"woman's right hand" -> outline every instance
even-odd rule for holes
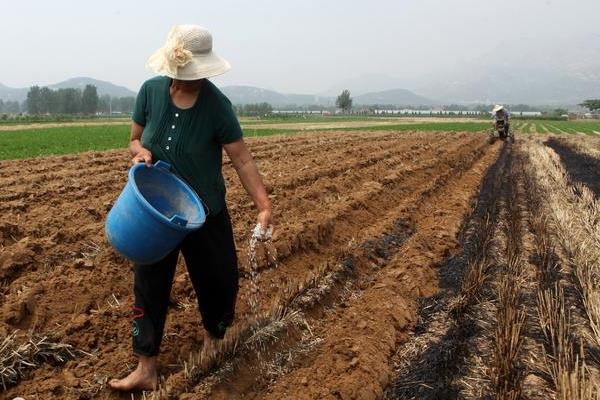
[[[147,149],[142,147],[136,155],[132,158],[131,163],[132,165],[138,163],[142,162],[146,163],[149,167],[152,163],[152,156],[151,152]]]

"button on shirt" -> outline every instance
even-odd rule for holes
[[[189,109],[180,109],[173,104],[169,91],[171,79],[167,77],[155,77],[145,82],[138,93],[132,119],[144,128],[141,140],[142,145],[152,153],[154,161],[162,160],[171,164],[176,174],[189,183],[207,205],[211,213],[219,213],[225,205],[225,185],[222,173],[222,146],[240,139],[243,134],[230,102],[224,94],[208,80],[204,80],[196,103]]]

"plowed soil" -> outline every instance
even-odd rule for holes
[[[488,144],[486,135],[461,133],[336,133],[316,134],[248,140],[275,207],[276,233],[271,243],[259,248],[257,270],[254,282],[247,251],[255,216],[254,208],[227,161],[223,170],[228,184],[228,203],[234,227],[242,275],[236,321],[212,359],[198,360],[202,344],[202,326],[195,304],[195,296],[182,264],[178,266],[160,359],[161,389],[152,394],[155,398],[274,399],[377,399],[386,395],[391,398],[420,398],[404,393],[405,375],[400,358],[409,344],[418,342],[415,327],[428,338],[427,327],[423,327],[423,298],[439,298],[448,283],[441,278],[453,260],[472,250],[467,229],[490,212],[494,190],[509,198],[507,186],[488,182],[507,180],[506,163],[514,157],[508,143]],[[30,333],[46,336],[53,342],[72,344],[74,357],[64,362],[44,363],[26,370],[20,382],[7,384],[6,397],[129,399],[131,395],[114,393],[105,386],[108,379],[126,374],[136,365],[130,347],[132,296],[132,267],[114,252],[104,238],[104,218],[126,182],[129,158],[125,151],[105,152],[0,163],[0,310],[0,338],[18,331],[14,342],[25,343]],[[259,310],[251,309],[248,300],[258,286]],[[454,288],[458,291],[461,277],[455,277]]]

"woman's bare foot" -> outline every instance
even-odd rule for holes
[[[154,390],[157,385],[157,357],[150,357],[140,356],[138,365],[136,369],[123,379],[113,379],[109,382],[109,386],[113,389],[121,391],[148,390]]]
[[[201,365],[207,366],[214,361],[215,356],[217,352],[217,347],[219,339],[213,337],[205,330],[203,345],[201,353],[200,360]]]

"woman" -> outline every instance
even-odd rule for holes
[[[119,390],[153,389],[157,382],[157,358],[162,337],[171,287],[179,252],[183,254],[189,275],[196,293],[205,331],[205,349],[212,340],[223,338],[227,328],[233,321],[238,285],[237,259],[231,224],[225,202],[225,185],[221,170],[223,148],[227,152],[244,187],[253,200],[258,210],[257,220],[265,237],[272,222],[271,206],[264,186],[253,159],[242,138],[242,131],[229,101],[207,78],[224,73],[230,68],[230,64],[212,51],[212,36],[206,29],[193,25],[178,25],[171,30],[166,45],[149,58],[148,66],[160,75],[145,82],[139,91],[134,111],[129,148],[133,156],[132,163],[143,162],[149,164],[161,160],[170,163],[176,172],[194,188],[207,206],[209,214],[202,228],[186,237],[181,246],[155,265],[136,265],[134,271],[134,294],[133,349],[139,360],[137,368],[125,378],[111,380],[110,387]]]

